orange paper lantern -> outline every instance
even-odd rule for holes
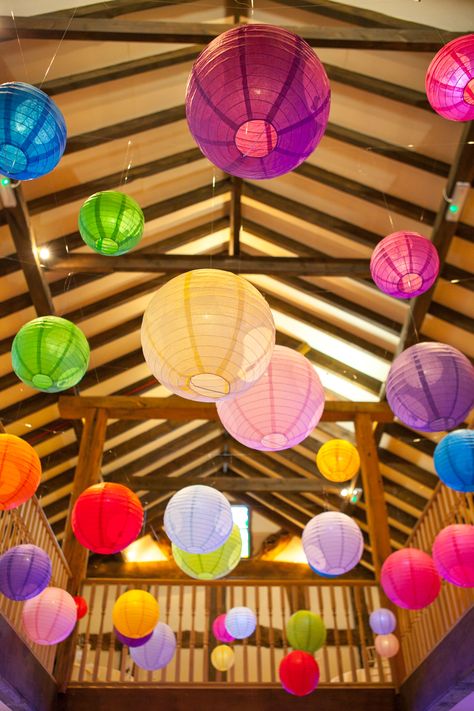
[[[30,445],[19,437],[8,434],[0,434],[0,510],[9,510],[18,507],[33,496],[40,482],[41,474],[41,464],[38,455]]]

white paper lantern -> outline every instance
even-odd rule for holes
[[[226,614],[225,623],[225,628],[230,635],[236,639],[243,639],[249,637],[255,630],[257,621],[255,613],[249,607],[234,607]]]
[[[153,631],[151,638],[143,645],[130,649],[130,653],[135,663],[140,667],[146,670],[151,671],[161,669],[168,665],[173,658],[176,650],[176,638],[172,629],[165,623],[159,622]]]
[[[29,638],[34,642],[41,645],[53,645],[59,643],[70,635],[77,621],[77,608],[73,597],[65,590],[55,587],[48,587],[37,596],[24,602],[22,614],[23,624]]]
[[[305,527],[302,536],[302,543],[308,562],[312,569],[324,575],[336,576],[347,572],[357,565],[362,555],[363,549],[363,538],[361,530],[354,520],[345,514],[331,511],[322,513],[312,518]]]
[[[376,636],[375,641],[375,647],[378,654],[382,657],[386,658],[390,658],[394,656],[398,653],[400,645],[397,637],[391,633],[389,634]]]

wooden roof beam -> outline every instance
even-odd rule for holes
[[[242,207],[241,203],[242,187],[242,179],[232,175],[231,180],[232,187],[230,209],[230,224],[229,247],[229,256],[234,257],[239,257],[240,253],[240,233],[242,225]]]

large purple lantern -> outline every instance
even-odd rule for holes
[[[308,157],[320,142],[327,125],[330,103],[330,87],[324,68],[312,49],[302,38],[286,30],[271,25],[252,24],[233,28],[214,39],[197,58],[189,78],[186,96],[186,112],[190,131],[205,156],[214,164],[228,173],[244,178],[261,179],[273,178],[291,171]]]
[[[403,231],[399,231],[389,235],[379,242],[373,252],[370,263],[371,276],[380,290],[396,298],[411,298],[423,293],[429,289],[436,280],[439,270],[439,257],[436,249],[430,241],[418,233]]]
[[[426,76],[425,85],[428,99],[433,109],[439,114],[445,118],[456,121],[468,121],[474,119],[474,34],[469,34],[455,39],[443,46],[430,63]]]
[[[422,342],[407,349],[394,360],[387,379],[386,392],[388,403],[393,413],[406,425],[420,431],[435,432],[452,429],[466,418],[474,403],[474,369],[467,357],[453,347],[446,344],[434,342]]]
[[[37,596],[49,585],[52,574],[52,566],[51,561],[47,553],[36,545],[28,544],[21,544],[10,549],[0,557],[0,592],[11,600],[24,601]]]

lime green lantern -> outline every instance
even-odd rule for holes
[[[144,215],[138,203],[131,197],[123,193],[115,191],[104,191],[92,195],[84,202],[80,210],[78,223],[79,231],[85,243],[97,252],[107,256],[117,256],[130,251],[141,239],[144,227]]]
[[[322,618],[318,615],[307,610],[300,610],[293,614],[289,619],[287,623],[286,630],[287,639],[293,650],[298,650],[307,652],[312,654],[322,647],[326,640],[326,628]]]
[[[83,332],[75,325],[66,319],[54,316],[46,316],[34,319],[23,326],[15,337],[12,346],[12,367],[17,376],[30,387],[47,392],[52,393],[63,391],[75,385],[82,379],[88,368],[90,351],[89,345]]]
[[[214,551],[203,554],[195,554],[186,552],[179,548],[174,543],[172,546],[172,553],[175,561],[179,568],[189,576],[196,579],[203,580],[214,580],[224,577],[234,569],[240,561],[242,546],[241,536],[238,526],[234,524],[231,534],[225,543]]]

